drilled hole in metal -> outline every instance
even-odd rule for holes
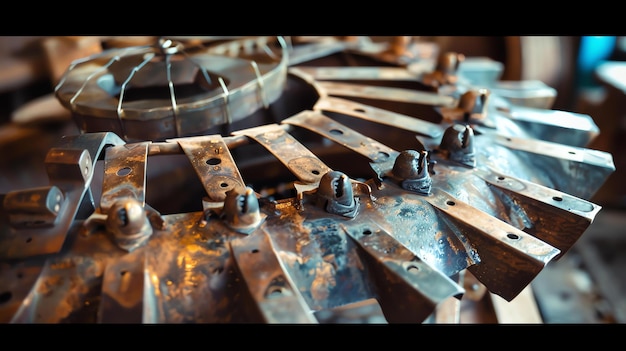
[[[499,180],[503,180],[506,178],[502,176],[498,176],[497,179]]]
[[[415,266],[416,265],[412,265],[407,267],[407,272],[415,274],[419,271],[419,267]]]
[[[283,289],[280,287],[271,287],[269,291],[267,296],[270,297],[275,297],[283,294]]]
[[[223,182],[224,183],[219,184],[221,185],[219,186],[223,188],[228,187],[228,184]]]
[[[121,270],[123,271],[120,271],[120,276],[123,276],[127,274],[129,272],[125,270]]]
[[[125,176],[131,173],[132,169],[129,167],[124,167],[120,169],[115,173],[119,176]]]
[[[378,154],[378,158],[382,159],[386,159],[390,157],[390,155],[389,154],[385,152],[379,151]]]
[[[512,233],[507,233],[507,236],[509,239],[516,240],[520,239],[520,236],[516,234]]]
[[[555,201],[563,201],[563,198],[556,196],[555,196],[551,198]]]
[[[217,158],[211,158],[206,161],[206,163],[209,165],[216,165],[221,163],[221,159]]]
[[[320,171],[318,170],[312,170],[311,173],[317,175],[321,174],[320,173]]]
[[[372,233],[373,232],[369,229],[364,229],[362,233],[365,235],[371,235]]]
[[[450,200],[446,201],[446,204],[452,206],[456,205],[455,204],[455,202]]]
[[[365,110],[360,108],[359,108],[352,109],[356,112],[365,113]]]
[[[336,129],[331,129],[329,132],[332,134],[336,135],[340,135],[344,134],[343,131]]]
[[[251,253],[257,253],[260,251],[257,249],[253,249],[252,248]]]

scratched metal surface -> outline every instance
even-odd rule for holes
[[[452,72],[448,66],[406,64],[406,55],[392,56],[376,43],[324,41],[291,48],[292,68],[285,77],[285,91],[266,105],[252,117],[237,121],[202,135],[166,135],[159,141],[139,141],[106,130],[63,139],[44,162],[52,184],[63,191],[57,222],[47,203],[25,197],[26,189],[2,195],[0,319],[8,323],[423,323],[445,299],[464,297],[463,271],[469,270],[489,291],[512,301],[546,266],[569,250],[593,221],[601,207],[587,201],[614,170],[611,155],[584,148],[597,132],[593,124],[571,126],[577,136],[575,145],[558,144],[550,131],[568,132],[568,127],[535,119],[527,110],[487,95]],[[351,72],[331,68],[347,54],[382,66]],[[223,119],[247,100],[230,100],[222,86]],[[251,86],[261,87],[259,76],[253,74]],[[444,139],[446,132],[458,133],[458,138]],[[81,118],[98,119],[81,109]],[[589,123],[587,115],[573,117]],[[237,59],[223,67],[236,67]],[[43,213],[47,222],[38,222]]]

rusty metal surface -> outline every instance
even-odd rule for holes
[[[546,266],[569,250],[591,224],[601,208],[588,200],[615,169],[611,155],[584,148],[597,131],[585,116],[571,116],[582,123],[573,126],[532,120],[535,112],[498,99],[482,87],[477,90],[457,75],[456,61],[443,61],[432,74],[406,62],[413,50],[390,56],[397,48],[361,41],[332,40],[309,43],[300,51],[285,44],[282,56],[270,50],[268,67],[252,64],[260,53],[251,46],[270,48],[266,37],[202,46],[199,60],[210,60],[213,77],[236,77],[249,83],[234,84],[235,78],[211,88],[209,100],[175,99],[171,85],[166,100],[139,99],[127,106],[89,84],[113,79],[123,95],[127,83],[137,73],[139,86],[150,87],[154,79],[174,83],[193,81],[204,63],[167,69],[168,77],[151,75],[187,49],[161,44],[167,59],[142,72],[143,61],[120,53],[76,62],[56,90],[60,100],[75,113],[84,133],[66,138],[45,159],[51,186],[3,194],[0,280],[0,321],[14,323],[423,323],[432,320],[458,322],[462,299],[480,299],[488,291],[510,302],[526,288]],[[315,68],[310,62],[347,54],[394,63],[399,67]],[[151,198],[167,202],[182,197],[196,205],[165,215]],[[160,163],[165,173],[153,177],[149,165],[179,154],[188,168]],[[291,99],[284,87],[309,94],[309,103],[294,109]],[[559,143],[552,134],[556,129],[584,136],[571,144]],[[106,121],[108,132],[92,132],[88,123]],[[155,47],[137,47],[126,51],[155,54]],[[467,276],[486,288],[468,291]],[[494,111],[494,105],[506,106],[516,118]],[[181,191],[168,192],[165,185],[176,182],[184,185]],[[234,129],[212,134],[207,124]],[[259,109],[272,118],[247,119]],[[416,90],[396,85],[397,81],[418,83]],[[331,81],[372,80],[375,85]],[[98,160],[103,172],[100,179],[93,176]],[[198,125],[195,113],[212,116]],[[135,63],[121,67],[112,66],[118,60]],[[156,126],[166,119],[168,127]]]
[[[240,120],[267,106],[279,97],[285,86],[288,55],[284,52],[286,43],[280,37],[273,42],[264,38],[254,38],[208,47],[186,47],[182,44],[168,39],[157,43],[153,46],[114,48],[88,58],[76,60],[71,64],[55,88],[55,93],[60,102],[72,112],[75,122],[83,132],[113,131],[126,140],[152,140],[205,133],[213,127]],[[255,52],[248,52],[253,45],[264,47],[271,52],[262,56]]]

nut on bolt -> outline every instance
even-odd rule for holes
[[[260,211],[259,203],[255,193],[250,187],[246,187],[245,191],[242,195],[234,189],[227,192],[224,202],[224,210],[225,220],[228,226],[237,231],[246,234],[248,234],[258,227],[258,226],[262,221],[262,217]]]
[[[432,182],[432,180],[428,171],[428,152],[424,150],[420,151],[412,150],[404,150],[396,158],[392,171],[392,175],[396,178],[400,180],[400,185],[405,189],[419,194],[426,195],[430,193]]]
[[[114,240],[120,248],[130,252],[145,243],[152,234],[153,230],[147,215],[141,203],[137,200],[133,198],[124,198],[115,202],[109,209],[105,224],[107,229],[113,236]]]
[[[463,164],[474,168],[476,164],[475,156],[474,139],[474,133],[472,128],[467,125],[456,124],[447,128],[445,131],[440,144],[439,149],[449,160]]]
[[[485,119],[487,111],[487,106],[490,95],[490,91],[487,89],[482,88],[478,89],[473,89],[466,92],[461,96],[458,103],[458,107],[464,114],[464,120],[468,123],[470,119],[477,120],[481,120]]]
[[[326,211],[330,213],[352,218],[356,216],[358,208],[358,198],[354,198],[352,184],[348,176],[339,171],[330,171],[324,174],[320,180],[317,192],[318,205],[324,207]]]

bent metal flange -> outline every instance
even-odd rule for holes
[[[472,97],[473,105],[459,99],[472,89],[455,82],[452,88],[439,84],[437,92],[384,91],[384,87],[354,89],[344,85],[319,83],[311,74],[292,69],[290,75],[315,87],[320,97],[314,107],[271,123],[241,129],[228,134],[190,135],[200,130],[186,130],[175,112],[164,118],[176,119],[176,132],[159,134],[160,141],[133,140],[130,127],[120,127],[121,136],[113,132],[89,132],[66,138],[45,158],[51,185],[43,188],[18,190],[2,195],[0,321],[14,323],[92,322],[97,323],[327,323],[335,321],[360,322],[423,323],[445,299],[464,297],[463,271],[470,271],[488,290],[510,301],[518,295],[548,263],[566,253],[591,223],[601,207],[587,200],[614,169],[610,155],[585,149],[583,145],[565,146],[529,135],[528,129],[516,131],[520,138],[493,127],[492,115],[483,89]],[[146,201],[146,186],[151,180],[147,165],[157,157],[177,154],[185,157],[205,192],[176,195],[195,198],[202,210],[163,214]],[[292,175],[293,196],[282,198],[267,197],[248,185],[239,150],[256,146],[254,159],[264,150]],[[348,120],[372,122],[413,133],[414,149],[396,149],[332,118],[333,113],[348,116]],[[439,124],[349,100],[349,96],[396,100],[430,106],[444,117]],[[331,147],[329,143],[341,146],[342,162],[326,163],[320,149]],[[96,161],[103,161],[100,196],[94,196]],[[359,49],[353,43],[343,46],[335,42],[317,47],[333,51]],[[352,163],[365,162],[371,177],[351,173]],[[161,49],[177,55],[182,49],[161,44]],[[82,89],[72,102],[89,103]],[[174,110],[185,100],[172,100],[167,109]],[[231,99],[219,108],[223,110],[239,104]],[[113,120],[122,121],[118,108]],[[374,76],[384,76],[382,67]],[[400,68],[411,77],[408,67]]]

